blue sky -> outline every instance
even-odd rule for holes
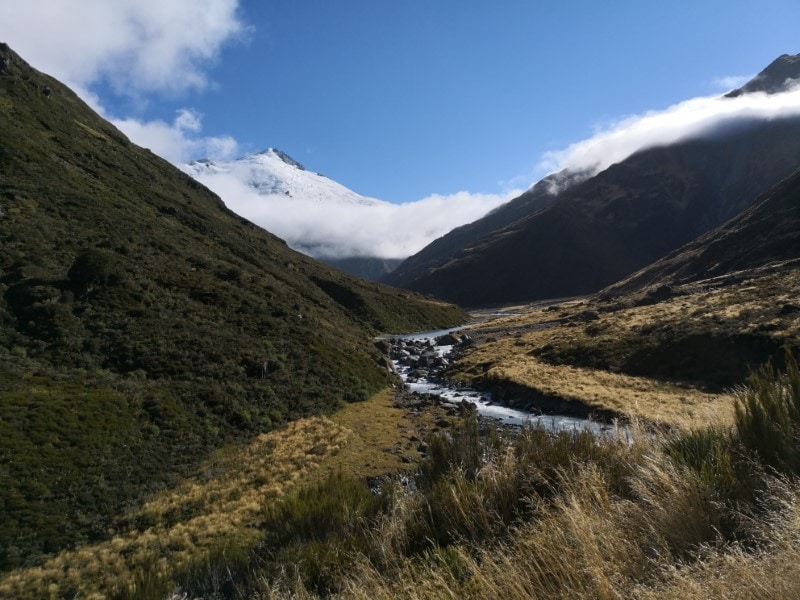
[[[379,1],[353,0],[208,0],[160,2],[120,0],[32,0],[0,6],[0,36],[34,65],[80,88],[107,116],[141,125],[144,142],[152,122],[176,128],[176,115],[181,111],[182,157],[197,158],[210,151],[240,154],[273,146],[360,193],[399,203],[460,191],[494,194],[529,185],[546,171],[541,164],[545,153],[563,149],[624,117],[664,109],[685,99],[724,92],[720,78],[755,74],[781,53],[800,53],[800,3],[774,1],[576,2]],[[133,55],[157,46],[162,54],[143,60]],[[119,33],[125,19],[136,21],[128,37]],[[74,26],[83,39],[60,31]],[[86,10],[97,20],[89,28]],[[87,43],[88,29],[99,33]]]

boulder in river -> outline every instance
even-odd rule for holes
[[[448,346],[457,344],[462,341],[462,337],[454,333],[449,333],[436,338],[436,346]]]

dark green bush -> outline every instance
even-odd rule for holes
[[[353,534],[357,526],[358,521],[378,514],[384,507],[386,499],[372,493],[365,483],[336,472],[332,474],[319,485],[305,488],[295,495],[276,505],[268,507],[264,516],[264,527],[268,545],[281,546],[291,542],[324,541],[336,538],[345,538]]]
[[[457,469],[461,470],[470,480],[474,479],[482,463],[484,448],[479,429],[479,425],[476,414],[472,414],[460,421],[448,432],[435,435],[429,441],[426,460],[420,465],[419,484],[424,487],[431,487],[443,477]]]
[[[669,440],[665,448],[666,453],[676,464],[689,467],[701,475],[701,479],[716,488],[732,488],[736,479],[735,470],[733,466],[733,449],[736,442],[728,430],[713,428],[709,428],[679,433]]]
[[[93,285],[118,285],[124,277],[124,270],[120,260],[114,253],[99,249],[92,249],[77,256],[67,274],[69,279],[76,287],[84,289]]]

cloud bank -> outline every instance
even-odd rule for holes
[[[545,153],[538,168],[549,173],[566,169],[596,173],[626,158],[639,150],[676,143],[688,139],[710,135],[726,124],[736,120],[757,119],[768,120],[800,115],[800,85],[784,93],[768,95],[763,93],[745,94],[736,98],[715,97],[701,97],[681,102],[661,111],[652,111],[618,120],[607,126],[599,128],[599,132],[587,139],[573,144],[564,149]]]
[[[514,190],[498,195],[461,192],[445,195],[434,194],[417,201],[400,204],[380,203],[373,205],[332,203],[304,200],[283,195],[261,195],[234,176],[222,173],[208,176],[197,176],[198,180],[221,196],[230,209],[284,239],[291,247],[319,258],[340,258],[358,256],[389,258],[404,258],[417,252],[431,242],[454,228],[482,217],[489,211],[520,194],[523,190]]]
[[[385,258],[401,258],[415,253],[434,240],[456,227],[478,219],[492,209],[520,194],[519,189],[500,195],[477,195],[464,192],[451,195],[436,195],[401,205],[357,206],[308,202],[283,196],[261,196],[235,178],[215,175],[203,181],[222,196],[231,209],[284,238],[292,246],[318,257],[377,256]],[[679,103],[661,111],[652,111],[618,120],[598,130],[594,136],[543,156],[540,166],[551,172],[566,170],[590,176],[640,150],[713,134],[725,125],[738,120],[767,120],[800,115],[800,86],[780,94],[751,93],[734,98],[716,96],[696,98]]]

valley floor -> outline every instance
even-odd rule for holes
[[[468,328],[475,342],[449,375],[513,398],[517,404],[552,412],[581,413],[639,419],[647,423],[686,428],[732,423],[733,413],[732,389],[744,382],[749,372],[767,361],[782,365],[784,346],[800,346],[800,307],[795,304],[800,283],[800,271],[778,267],[663,289],[660,296],[644,294],[620,298],[578,298],[495,310],[493,318],[482,320]]]
[[[784,343],[797,348],[800,312],[792,302],[800,283],[799,273],[780,269],[620,299],[575,299],[503,311],[470,327],[473,341],[449,374],[528,405],[618,417],[629,422],[632,438],[528,429],[514,435],[489,429],[445,406],[388,388],[364,402],[350,403],[333,415],[300,420],[241,445],[221,449],[189,478],[120,518],[106,540],[64,551],[34,566],[6,573],[0,580],[0,597],[173,598],[204,597],[518,598],[555,597],[791,598],[800,595],[799,453],[792,449],[800,428],[784,405],[785,422],[759,430],[760,403],[786,400],[785,389],[800,393],[800,373],[789,358],[790,385],[773,372],[761,371],[752,393],[729,387],[744,382],[752,357],[780,357]]]
[[[413,471],[420,459],[420,441],[439,430],[453,415],[443,408],[427,403],[424,411],[409,405],[400,393],[387,388],[367,401],[349,404],[331,416],[296,420],[278,431],[262,434],[247,445],[230,446],[219,451],[184,482],[151,498],[140,509],[119,519],[118,530],[105,541],[62,552],[35,567],[18,569],[0,577],[0,598],[24,598],[67,597],[102,598],[120,594],[138,597],[151,588],[160,588],[161,583],[219,553],[240,554],[259,542],[264,510],[299,489],[318,483],[339,472],[356,479],[376,482]]]

